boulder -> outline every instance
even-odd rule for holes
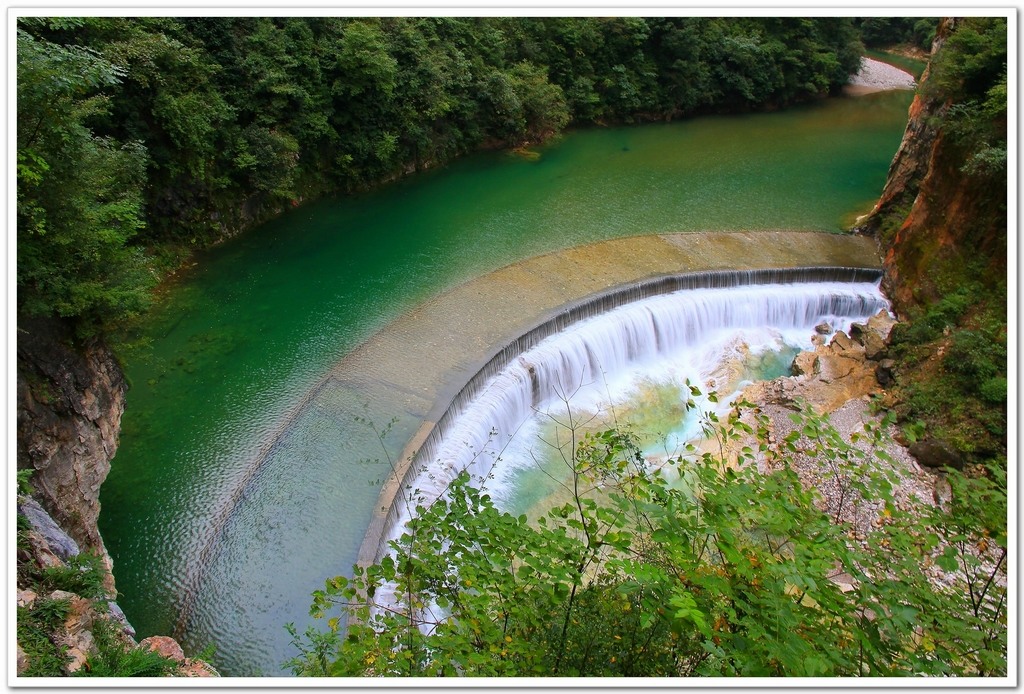
[[[129,622],[123,611],[116,602],[112,601],[107,602],[110,617],[120,625],[122,633],[134,640],[136,636],[136,632],[134,628]]]
[[[791,366],[791,373],[795,376],[810,376],[820,371],[820,364],[817,355],[813,352],[804,351],[799,353],[795,358]]]
[[[823,322],[814,327],[817,334],[822,335],[827,335],[832,334],[833,330],[831,325],[825,322]]]
[[[154,651],[166,658],[173,660],[178,663],[184,663],[185,657],[182,648],[175,639],[165,636],[151,636],[141,641],[138,647]]]
[[[875,315],[870,318],[867,323],[868,328],[874,333],[880,336],[885,343],[889,343],[892,330],[896,323],[896,319],[885,310],[881,310]]]
[[[909,446],[908,451],[922,466],[930,468],[944,468],[948,467],[960,470],[964,468],[964,462],[958,452],[946,442],[936,439],[925,439]]]
[[[862,343],[865,349],[865,356],[871,360],[877,360],[886,358],[888,353],[888,347],[882,336],[870,330],[863,334]]]
[[[884,359],[879,362],[874,371],[877,382],[884,388],[888,388],[896,382],[894,370],[896,365],[895,361],[891,359]]]
[[[866,324],[856,322],[851,324],[848,334],[851,339],[858,343],[863,345],[864,335],[869,330]]]
[[[856,343],[845,333],[839,330],[832,338],[829,344],[836,352],[847,352],[856,351]]]
[[[27,519],[35,532],[39,534],[45,541],[50,551],[62,560],[67,561],[70,557],[78,555],[80,551],[78,544],[58,526],[48,513],[31,497],[19,497],[17,509],[19,514]]]

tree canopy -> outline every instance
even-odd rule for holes
[[[541,141],[572,124],[627,122],[786,106],[836,90],[858,66],[860,47],[852,22],[845,18],[781,18],[237,17],[86,17],[18,20],[18,154],[19,312],[75,317],[88,324],[132,314],[144,306],[155,263],[142,256],[203,245],[246,227],[302,199],[368,187],[412,170],[434,166],[480,147],[506,147]]]

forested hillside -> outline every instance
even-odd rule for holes
[[[505,147],[537,142],[569,126],[680,117],[689,114],[775,108],[834,92],[858,66],[861,45],[849,18],[213,18],[21,18],[18,27],[18,314],[71,317],[85,333],[143,310],[152,285],[191,248],[207,245],[309,198],[367,187],[482,147]]]

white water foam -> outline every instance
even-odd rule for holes
[[[600,406],[601,399],[620,393],[638,372],[654,373],[675,368],[700,375],[706,371],[706,365],[720,356],[721,344],[736,331],[767,331],[788,344],[809,346],[815,326],[825,321],[842,330],[889,307],[877,283],[810,282],[683,290],[634,302],[581,322],[547,338],[519,356],[489,380],[456,417],[440,441],[420,453],[422,467],[409,486],[407,502],[395,499],[399,506],[386,540],[398,539],[417,504],[428,505],[443,494],[452,480],[466,469],[478,485],[486,485],[499,497],[506,495],[510,469],[522,464],[521,457],[506,467],[502,454],[525,426],[535,433],[537,427],[528,424],[536,409],[570,396],[575,407]]]

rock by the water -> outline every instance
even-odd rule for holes
[[[867,323],[867,327],[873,332],[879,335],[887,345],[889,343],[892,330],[896,323],[896,319],[885,310],[881,310],[875,315],[870,318]]]
[[[110,616],[120,624],[122,632],[133,640],[136,636],[136,632],[134,628],[128,620],[126,615],[116,602],[109,600],[107,604]]]
[[[833,331],[831,326],[827,323],[823,322],[814,327],[817,334],[822,335],[830,335]]]
[[[165,636],[151,636],[140,642],[139,647],[151,650],[166,658],[173,660],[178,663],[184,662],[185,658],[182,648],[175,639]]]
[[[809,376],[819,372],[820,367],[817,355],[813,352],[804,351],[799,353],[794,359],[790,369],[793,376]]]
[[[844,352],[856,350],[856,343],[845,333],[839,330],[833,337],[829,344],[831,346]]]
[[[68,534],[63,531],[43,508],[31,497],[19,497],[18,502],[18,513],[22,515],[27,519],[34,529],[46,542],[50,551],[64,561],[81,553],[78,545]]]
[[[876,360],[884,357],[887,350],[886,338],[888,334],[887,330],[884,335],[879,331],[863,323],[853,323],[850,328],[849,335],[852,340],[865,348],[865,356],[869,359]]]

